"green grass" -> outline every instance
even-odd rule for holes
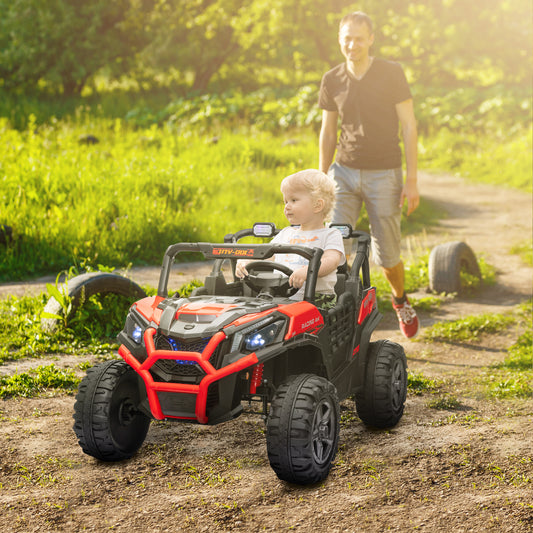
[[[533,335],[530,328],[517,339],[517,340],[508,350],[508,354],[504,360],[491,366],[486,374],[484,378],[489,396],[502,399],[509,398],[533,398]]]
[[[531,240],[529,240],[513,245],[510,250],[510,253],[514,254],[519,255],[524,263],[530,266],[533,266],[533,248]]]
[[[439,380],[425,376],[419,372],[413,372],[409,371],[407,384],[409,394],[420,395],[426,392],[434,393],[442,386],[442,382]]]
[[[74,391],[77,387],[80,380],[75,374],[74,369],[61,369],[52,364],[48,365],[42,365],[34,369],[27,372],[16,373],[11,376],[4,376],[0,377],[0,398],[15,397],[13,396],[29,397],[39,395],[46,391]]]
[[[303,168],[315,167],[318,159],[316,119],[312,112],[314,93],[308,88],[303,88],[295,94],[263,91],[252,96],[233,94],[175,101],[161,108],[162,100],[157,97],[110,106],[108,101],[64,104],[46,99],[10,104],[0,109],[7,118],[0,118],[0,222],[13,228],[14,241],[0,250],[0,281],[30,278],[40,274],[56,273],[80,262],[95,265],[99,263],[123,267],[129,264],[158,264],[168,244],[181,241],[220,241],[227,232],[243,228],[258,220],[270,220],[281,226],[287,224],[282,214],[279,182],[288,174]],[[472,138],[477,154],[491,153],[489,172],[483,172],[484,180],[525,188],[531,175],[527,149],[531,143],[527,133],[519,131],[512,138],[489,141],[491,136]],[[475,174],[480,163],[467,143],[442,130],[430,139],[421,139],[421,167],[456,171],[467,176]],[[404,236],[419,234],[445,216],[433,203],[423,198],[419,208],[402,222]],[[90,145],[79,142],[88,133],[100,141]],[[501,166],[493,163],[499,152],[489,142],[497,144],[503,152]],[[369,230],[364,210],[357,227]],[[17,109],[15,115],[9,113],[9,108]],[[513,164],[502,164],[506,157]]]
[[[245,227],[258,220],[269,220],[285,226],[279,183],[287,174],[316,164],[316,139],[309,135],[299,136],[297,144],[283,145],[283,139],[270,134],[251,135],[223,133],[217,143],[191,133],[179,134],[168,128],[136,130],[126,126],[123,121],[80,116],[76,122],[64,122],[35,128],[33,123],[26,131],[18,132],[0,120],[0,132],[4,141],[0,145],[0,223],[13,227],[14,241],[0,256],[0,279],[19,279],[41,273],[58,272],[81,260],[94,265],[159,264],[166,247],[173,242],[190,241],[221,240],[226,233]],[[78,144],[78,138],[85,133],[95,135],[101,142],[93,145]]]
[[[419,160],[421,168],[454,173],[472,181],[506,187],[516,188],[531,193],[532,181],[532,133],[531,128],[521,129],[510,134],[496,135],[483,135],[465,132],[461,134],[442,128],[437,134],[429,138],[420,138],[419,143]]]
[[[428,341],[449,342],[459,342],[472,341],[478,338],[482,334],[489,333],[498,333],[507,329],[516,319],[511,316],[500,314],[483,313],[479,315],[472,315],[457,320],[445,322],[438,322],[422,331],[421,339]]]

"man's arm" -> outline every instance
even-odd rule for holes
[[[396,110],[401,125],[402,135],[405,153],[406,167],[406,179],[402,191],[400,201],[402,207],[404,202],[407,198],[408,206],[407,214],[409,215],[419,206],[419,195],[417,181],[417,133],[416,120],[413,107],[413,100],[410,99],[396,104]]]
[[[337,132],[338,112],[323,110],[322,113],[322,122],[319,139],[319,169],[326,174],[333,160],[337,142]]]

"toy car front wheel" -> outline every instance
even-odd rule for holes
[[[355,394],[355,398],[357,413],[365,425],[377,428],[389,428],[395,426],[399,421],[403,414],[407,391],[407,369],[406,358],[404,350],[400,345],[387,340],[370,343],[364,385],[362,390]]]
[[[138,409],[140,395],[137,374],[123,360],[111,360],[87,370],[87,374],[80,384],[74,408],[74,429],[80,445],[85,453],[103,461],[116,461],[129,458],[134,455],[143,443],[149,428],[150,418]]]
[[[329,472],[337,451],[339,435],[339,403],[335,387],[324,378],[311,374],[304,374],[290,377],[288,381],[279,387],[272,401],[267,424],[267,449],[270,463],[277,476],[284,481],[301,484],[316,483],[326,478]]]

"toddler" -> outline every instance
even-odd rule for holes
[[[273,239],[272,243],[299,245],[320,248],[324,250],[321,260],[316,289],[317,297],[325,295],[324,301],[333,300],[335,296],[334,287],[337,280],[337,267],[345,262],[343,239],[339,229],[324,227],[333,208],[335,199],[335,183],[325,174],[319,170],[309,169],[298,172],[287,177],[281,183],[281,190],[285,204],[284,213],[291,226],[283,228]],[[290,286],[300,289],[292,298],[302,300],[307,273],[308,260],[296,254],[275,254],[274,260],[294,270],[289,279]],[[241,278],[248,274],[245,267],[246,261],[237,261],[236,275]]]

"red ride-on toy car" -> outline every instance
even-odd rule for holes
[[[366,426],[388,428],[397,424],[403,413],[407,387],[406,358],[402,346],[389,341],[370,342],[371,335],[381,317],[376,305],[376,289],[371,286],[368,259],[370,236],[346,226],[338,226],[345,238],[357,238],[358,246],[353,265],[338,273],[337,300],[334,308],[320,309],[313,302],[322,249],[276,244],[238,244],[239,239],[248,236],[272,237],[277,231],[273,224],[264,223],[226,236],[224,244],[182,243],[171,245],[165,253],[157,295],[139,300],[131,307],[123,330],[119,335],[121,360],[111,360],[89,369],[79,388],[74,409],[74,430],[84,452],[102,461],[116,461],[132,457],[144,442],[151,419],[204,424],[217,424],[236,418],[243,410],[243,402],[259,402],[266,421],[266,439],[270,464],[280,479],[299,484],[315,483],[327,477],[337,451],[339,436],[339,401],[354,396],[358,416]],[[203,286],[184,299],[178,295],[169,296],[167,288],[172,265],[177,254],[200,251],[206,258],[216,260]],[[267,259],[276,253],[294,253],[309,259],[309,266],[303,301],[291,300],[287,269]],[[253,261],[246,265],[250,276],[242,281],[235,277],[235,263],[242,257]],[[231,280],[226,281],[222,267],[229,266]]]

